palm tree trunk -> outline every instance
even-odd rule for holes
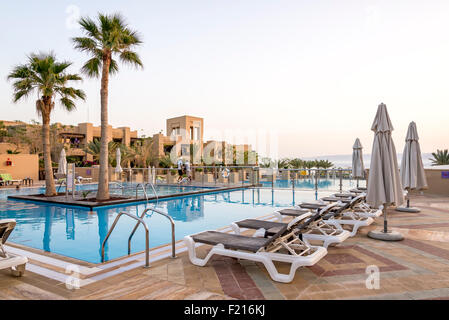
[[[46,112],[42,112],[42,118],[43,122],[42,129],[43,153],[44,158],[45,176],[46,187],[45,196],[52,196],[56,195],[56,191],[55,186],[53,175],[51,155],[50,138],[50,114]]]
[[[101,97],[101,135],[100,158],[100,167],[97,197],[97,200],[105,200],[109,199],[109,193],[108,168],[109,164],[108,149],[108,138],[107,134],[108,124],[108,85],[109,79],[110,55],[106,54],[103,60],[103,65],[101,83],[101,92],[100,90]]]

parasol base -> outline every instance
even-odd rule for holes
[[[419,208],[414,207],[400,206],[402,207],[398,207],[394,210],[398,211],[403,212],[417,213],[421,211]]]
[[[388,241],[399,241],[404,239],[403,235],[398,232],[394,231],[390,231],[386,233],[381,230],[377,230],[379,231],[371,231],[368,233],[368,237],[379,240]]]

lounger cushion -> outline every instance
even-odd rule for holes
[[[326,204],[314,203],[303,203],[298,205],[302,208],[311,209],[318,209],[322,208],[326,206]]]
[[[276,222],[268,221],[253,219],[247,219],[240,221],[236,222],[236,223],[240,228],[257,229],[263,228],[264,229],[268,230],[268,229],[285,227],[284,226],[287,224]],[[280,230],[278,230],[274,233],[276,233]]]
[[[206,231],[192,236],[193,241],[213,245],[222,244],[227,249],[243,250],[252,252],[256,252],[268,245],[272,241],[271,238],[267,238],[251,237],[220,232],[214,231]]]
[[[332,196],[336,197],[349,198],[353,198],[355,195],[351,193],[337,193]]]
[[[309,212],[309,209],[283,209],[278,211],[281,215],[292,216],[299,216],[305,213]]]
[[[351,201],[351,199],[347,199],[338,197],[328,196],[330,197],[324,197],[320,199],[324,201],[329,201],[333,202],[340,201],[344,203],[347,203]]]

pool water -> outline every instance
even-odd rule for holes
[[[117,214],[122,211],[140,215],[146,207],[156,205],[155,203],[125,204],[118,206],[101,208],[91,211],[81,208],[64,207],[18,200],[8,200],[6,195],[15,194],[37,193],[35,189],[7,190],[0,191],[0,219],[13,218],[18,222],[16,228],[10,237],[9,241],[27,246],[94,263],[101,263],[101,244]],[[311,191],[272,190],[263,188],[259,189],[245,189],[172,198],[160,200],[156,207],[169,214],[175,220],[176,228],[176,240],[181,240],[184,236],[206,230],[211,230],[227,226],[232,222],[237,220],[269,214],[277,208],[288,207],[301,201],[310,201],[315,199],[315,193]],[[136,222],[128,217],[123,216],[119,221],[105,248],[105,261],[127,255],[127,244],[129,235]],[[150,248],[171,242],[170,224],[168,220],[162,216],[155,214],[143,218],[149,227],[150,237]],[[145,235],[143,227],[139,227],[132,241],[132,253],[143,251],[145,246]],[[330,192],[322,192],[319,197],[326,196]]]
[[[340,187],[340,179],[318,179],[317,186],[318,190],[338,191]],[[294,179],[294,188],[301,190],[315,190],[315,179]],[[283,180],[279,179],[275,180],[273,184],[274,188],[286,188],[291,189],[293,186],[292,180]],[[357,181],[355,180],[342,179],[342,190],[348,190],[357,187]],[[269,181],[262,181],[261,183],[263,187],[267,187],[271,188],[273,182]],[[366,187],[366,181],[364,180],[359,180],[359,187]]]

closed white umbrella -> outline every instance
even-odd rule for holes
[[[357,138],[353,146],[352,165],[352,174],[353,178],[355,178],[357,182],[357,189],[359,186],[359,179],[364,177],[364,166],[362,152],[363,147],[359,139],[360,138]]]
[[[148,169],[148,183],[152,183],[153,182],[152,173],[153,173],[152,170],[151,166],[149,164]]]
[[[416,123],[412,121],[409,125],[406,137],[406,142],[403,153],[401,165],[401,180],[404,188],[407,192],[407,195],[412,190],[424,190],[428,187],[421,155],[421,152],[419,142],[419,137],[417,131]],[[410,198],[407,196],[407,206],[403,207],[399,207],[395,210],[409,212],[420,212],[419,208],[410,207]]]
[[[388,231],[386,208],[390,205],[394,205],[399,206],[404,202],[401,179],[400,178],[396,151],[391,134],[394,129],[393,127],[385,104],[381,103],[378,108],[371,130],[375,133],[372,150],[366,200],[368,204],[374,207],[378,207],[383,206],[384,222],[384,227],[382,231],[370,231],[368,235],[373,238],[384,240],[399,240],[403,239],[402,235],[398,233]]]
[[[121,153],[120,148],[117,148],[116,151],[116,166],[114,171],[116,172],[114,173],[121,173],[123,171],[121,167]]]
[[[66,173],[67,168],[67,164],[66,153],[64,148],[62,148],[59,159],[58,164],[58,168],[57,173],[63,175],[67,174]]]

